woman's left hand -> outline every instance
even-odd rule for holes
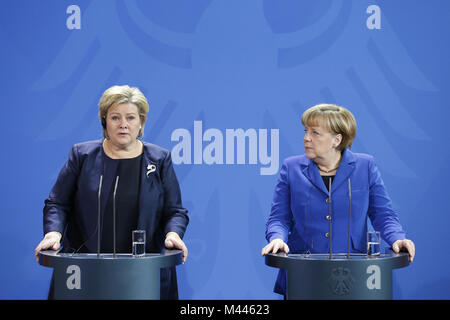
[[[415,247],[414,242],[408,239],[403,239],[405,240],[399,240],[395,241],[392,245],[392,248],[395,253],[399,253],[402,249],[406,249],[409,254],[409,261],[412,263],[415,255]]]
[[[184,265],[188,255],[188,250],[186,246],[179,236],[176,232],[168,232],[166,235],[165,243],[165,247],[169,249],[178,249],[182,250],[182,261]]]

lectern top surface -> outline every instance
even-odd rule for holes
[[[166,250],[162,253],[147,253],[141,256],[134,256],[130,253],[116,253],[115,255],[112,253],[100,253],[99,255],[96,253],[65,253],[57,251],[50,250],[46,250],[39,253],[43,255],[54,257],[82,259],[124,259],[137,258],[135,259],[143,258],[147,258],[177,255],[183,252],[180,250]]]
[[[66,257],[84,259],[88,258],[89,259],[97,259],[95,258],[104,259],[124,259],[137,258],[135,259],[160,256],[162,254],[156,254],[148,253],[142,256],[139,256],[135,257],[131,254],[121,254],[123,253],[113,255],[112,253],[103,253],[98,256],[96,255],[98,254],[90,253],[78,253],[74,255],[75,254],[69,253],[58,253],[57,256],[62,257]]]
[[[351,255],[343,254],[332,254],[331,256],[328,254],[287,254],[286,257],[297,259],[323,260],[357,260],[378,259],[389,258],[393,257],[393,254],[382,254],[375,256],[369,256],[365,254],[349,254]]]
[[[91,263],[100,265],[107,264],[118,264],[122,265],[129,264],[134,264],[138,265],[147,264],[157,265],[162,268],[168,267],[180,264],[182,263],[182,250],[166,250],[161,253],[147,253],[141,256],[133,256],[131,253],[127,254],[122,254],[102,253],[98,255],[95,253],[64,253],[51,250],[47,250],[39,252],[39,263],[44,266],[53,267],[57,264],[62,263]]]
[[[399,268],[407,266],[409,264],[408,253],[387,253],[376,256],[368,256],[365,254],[334,254],[330,256],[330,254],[294,254],[278,253],[274,254],[272,253],[265,256],[265,263],[270,266],[283,269],[299,268],[297,266],[312,266],[316,267],[320,265],[348,265],[353,264],[357,265],[374,264],[380,265],[382,264],[394,268]]]

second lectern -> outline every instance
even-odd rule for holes
[[[332,300],[337,299],[392,299],[392,269],[409,266],[409,253],[389,253],[374,257],[369,257],[365,255],[354,254],[349,256],[345,255],[335,255],[331,257],[327,254],[291,254],[280,253],[266,255],[265,261],[266,265],[287,270],[287,299],[328,299]]]

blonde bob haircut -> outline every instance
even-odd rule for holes
[[[141,122],[141,128],[138,137],[142,137],[144,133],[144,127],[147,120],[147,114],[149,110],[149,105],[147,99],[139,89],[135,87],[131,87],[127,85],[119,86],[116,85],[109,88],[104,92],[99,102],[99,117],[103,127],[102,132],[104,137],[107,138],[106,126],[102,124],[105,123],[107,114],[110,108],[119,104],[126,103],[131,103],[137,106],[138,111]]]
[[[346,108],[332,104],[318,104],[306,110],[303,114],[301,119],[303,126],[321,126],[327,129],[332,134],[336,135],[341,134],[342,136],[342,142],[335,148],[342,152],[347,147],[351,148],[354,139],[356,135],[356,128],[357,128],[355,119],[352,113]]]

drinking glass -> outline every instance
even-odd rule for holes
[[[380,232],[376,231],[368,231],[367,234],[367,254],[369,257],[374,256],[379,256],[380,254],[380,249],[381,243]]]
[[[133,257],[141,257],[145,255],[146,232],[145,230],[144,230],[136,230],[132,231],[132,251]]]

